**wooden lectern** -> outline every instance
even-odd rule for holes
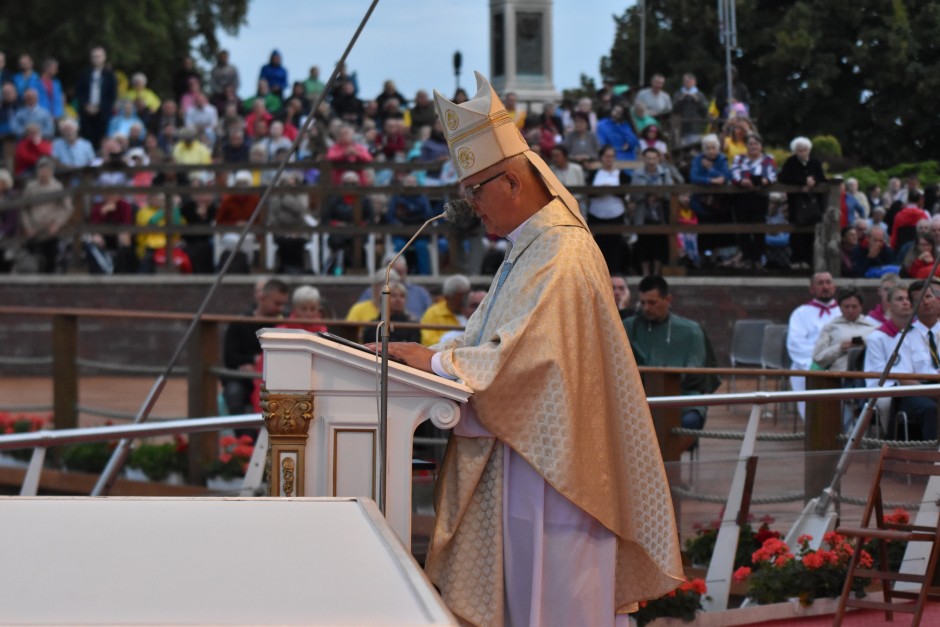
[[[347,497],[377,498],[378,466],[379,365],[374,355],[297,329],[263,329],[258,333],[264,354],[262,409],[271,448],[270,496]],[[388,439],[386,489],[386,519],[406,547],[410,548],[411,530],[412,442],[416,427],[428,418],[439,428],[452,429],[461,417],[461,406],[470,398],[471,390],[464,385],[393,362],[389,366]]]

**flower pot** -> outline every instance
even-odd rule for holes
[[[647,627],[662,627],[666,626],[707,627],[756,626],[775,621],[789,621],[788,625],[800,624],[793,622],[818,616],[832,616],[838,607],[839,598],[820,598],[808,606],[804,606],[796,599],[779,603],[751,606],[714,612],[698,612],[694,621],[686,624],[679,619],[660,618],[649,623]],[[871,595],[871,600],[881,601],[881,594]],[[659,622],[666,620],[680,620],[679,623]]]
[[[142,470],[138,468],[126,467],[124,472],[126,479],[133,481],[144,482],[149,482],[150,480]]]
[[[5,467],[24,468],[28,467],[29,463],[28,461],[19,459],[8,453],[4,452],[0,452],[0,466]]]
[[[211,490],[223,492],[240,492],[243,482],[243,478],[232,478],[210,477],[207,480],[207,487]]]
[[[680,618],[672,617],[660,617],[648,623],[646,627],[687,627],[690,625],[694,625],[697,621],[688,622]]]
[[[181,472],[174,471],[169,474],[165,479],[161,482],[168,485],[185,485],[186,481],[184,476]]]

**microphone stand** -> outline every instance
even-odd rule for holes
[[[381,320],[380,324],[381,348],[381,364],[380,387],[379,440],[378,462],[379,472],[377,496],[377,504],[384,517],[386,510],[387,482],[387,452],[388,434],[387,429],[388,407],[388,349],[390,326],[390,274],[393,266],[398,259],[430,224],[445,217],[447,214],[440,214],[426,221],[393,258],[386,268],[384,285],[381,295]]]

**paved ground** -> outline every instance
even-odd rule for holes
[[[683,542],[696,534],[696,529],[720,518],[736,463],[740,445],[738,440],[702,439],[695,464],[686,453],[682,461],[669,469],[675,496],[682,492],[694,496],[677,498],[680,533]],[[758,442],[755,453],[759,457],[751,513],[756,526],[765,515],[773,519],[771,527],[785,534],[803,510],[803,500],[785,500],[786,494],[802,492],[806,468],[819,459],[805,457],[802,441]],[[137,411],[153,383],[152,378],[87,377],[80,380],[80,403],[82,407],[132,413]],[[49,379],[29,377],[0,379],[0,405],[52,404],[52,389]],[[867,495],[870,478],[877,462],[877,450],[858,454],[842,484],[843,494],[863,500]],[[415,480],[416,515],[414,519],[414,547],[419,558],[427,539],[433,514],[428,508],[431,491],[430,477],[422,476]],[[169,381],[153,412],[155,416],[172,417],[186,415],[186,382],[182,378]],[[706,426],[708,430],[744,431],[750,408],[711,408]],[[760,433],[791,433],[794,428],[793,411],[783,408],[775,419],[769,414],[761,420]],[[900,483],[889,497],[900,503],[916,502],[924,486]],[[883,613],[853,613],[849,625],[883,624]],[[83,412],[79,420],[84,427],[122,420]],[[844,504],[841,513],[843,523],[854,524],[860,515],[860,506]],[[739,380],[736,387],[740,392],[755,388],[755,383]],[[834,465],[839,453],[821,456],[824,462]],[[803,625],[828,624],[829,620],[806,619]],[[940,625],[940,615],[924,623]],[[930,610],[940,614],[940,606],[931,605]],[[900,624],[905,624],[906,617],[900,616]],[[765,504],[762,499],[778,500]]]
[[[136,414],[154,382],[154,378],[132,377],[82,377],[79,383],[79,406],[90,409],[102,409],[130,414]],[[0,380],[0,406],[51,405],[53,396],[51,379],[43,377],[5,377]],[[185,417],[187,409],[187,385],[185,379],[169,379],[152,413],[153,417]],[[83,411],[80,415],[80,426],[94,426],[105,424],[109,419],[116,423],[129,422],[130,418],[110,418]]]
[[[740,446],[738,440],[702,439],[694,468],[688,454],[669,472],[678,492],[708,499],[679,498],[680,530],[683,540],[693,535],[698,525],[706,525],[719,518],[730,484]],[[805,462],[802,441],[790,442],[758,442],[755,453],[759,457],[755,485],[755,501],[751,508],[755,521],[769,515],[776,521],[771,526],[783,532],[795,521],[803,506],[802,501],[762,503],[760,499],[802,492]],[[80,407],[121,412],[131,415],[138,410],[154,381],[146,377],[86,377],[79,380]],[[49,379],[37,377],[7,377],[0,380],[0,405],[52,404],[52,388]],[[180,417],[186,414],[186,380],[170,379],[153,412],[154,417]],[[744,431],[750,409],[740,406],[736,408],[711,408],[706,426],[708,430]],[[861,453],[863,460],[852,466],[843,486],[845,492],[858,498],[866,498],[869,478],[877,453]],[[794,429],[793,411],[783,408],[775,419],[769,415],[761,420],[760,433],[790,433]],[[105,417],[82,411],[80,421],[83,426],[99,425],[109,421],[120,423],[122,419]],[[739,379],[736,386],[739,391],[754,389],[754,382]],[[843,517],[850,521],[859,508],[846,506]],[[828,455],[830,465],[838,454]],[[897,500],[911,500],[898,493]]]

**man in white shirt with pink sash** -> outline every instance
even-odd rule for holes
[[[437,485],[436,521],[425,568],[451,610],[462,620],[475,625],[602,625],[627,624],[623,613],[635,610],[639,601],[656,598],[675,588],[683,578],[675,521],[667,480],[638,372],[611,293],[609,273],[575,201],[540,157],[532,153],[489,83],[477,73],[478,91],[470,101],[457,105],[435,93],[436,104],[467,202],[489,233],[508,238],[512,245],[484,300],[468,321],[464,337],[428,348],[415,344],[391,344],[390,354],[422,369],[462,381],[474,391],[469,414],[451,436]]]
[[[812,362],[813,350],[822,328],[841,313],[834,298],[836,287],[830,272],[817,272],[812,276],[809,289],[812,299],[794,310],[790,316],[787,338],[787,349],[792,362],[792,370],[809,370]],[[806,390],[805,377],[790,376],[791,388],[795,391]],[[801,417],[805,417],[805,402],[798,402],[798,409]]]

